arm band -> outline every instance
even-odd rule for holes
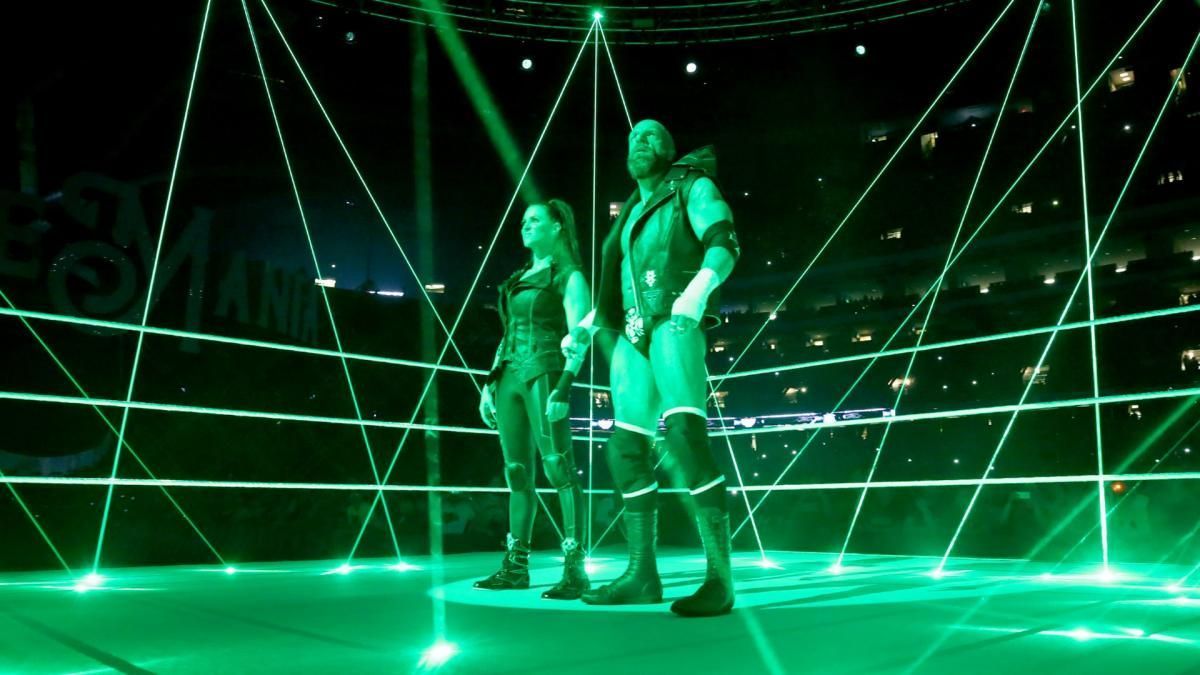
[[[560,401],[565,402],[569,400],[569,391],[581,368],[585,359],[582,355],[578,358],[568,360],[552,392],[555,398]]]
[[[704,233],[701,243],[705,250],[716,247],[724,248],[730,252],[735,260],[740,256],[740,248],[732,222],[728,220],[722,220],[708,226]]]
[[[570,389],[575,379],[575,374],[565,369],[562,373],[551,394],[554,399],[560,402],[569,402]]]

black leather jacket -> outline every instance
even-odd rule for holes
[[[563,306],[566,282],[577,267],[553,264],[549,267],[525,279],[520,278],[530,268],[528,263],[500,285],[498,307],[505,334],[499,347],[497,366],[489,377],[489,381],[496,378],[504,367],[516,368],[521,381],[527,382],[545,373],[555,373],[563,370],[565,361],[560,349],[560,342],[568,331]]]
[[[630,256],[635,292],[633,296],[638,314],[644,319],[669,316],[674,302],[702,266],[705,250],[695,235],[687,214],[686,199],[696,179],[705,175],[716,182],[716,156],[711,146],[705,146],[672,163],[663,181],[647,201],[644,209],[632,226]],[[625,323],[625,309],[621,286],[621,234],[632,209],[641,200],[636,188],[607,235],[603,247],[600,284],[598,288],[596,326],[621,330]],[[719,289],[711,295],[704,313],[704,323],[708,328],[719,324]]]

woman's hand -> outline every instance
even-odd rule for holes
[[[492,388],[489,386],[483,386],[479,407],[479,411],[482,421],[488,428],[493,430],[497,428],[496,411],[496,407],[493,399]]]
[[[569,406],[567,402],[558,400],[557,392],[551,392],[547,398],[546,411],[547,419],[552,422],[556,422],[566,418],[569,411]]]

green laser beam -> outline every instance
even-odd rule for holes
[[[460,321],[469,303],[470,298],[492,248],[490,247],[477,273],[476,278],[463,304],[455,323],[454,328],[448,328],[430,297],[404,249],[374,196],[362,174],[341,137],[312,84],[270,10],[265,0],[260,0],[280,38],[305,82],[317,105],[328,123],[330,128],[351,165],[389,234],[396,245],[407,267],[417,283],[424,298],[427,302],[433,315],[445,333],[447,338],[437,362],[439,366],[448,348],[453,348],[463,363],[464,367],[468,367],[467,361],[455,343],[453,337]],[[351,560],[356,551],[362,535],[374,514],[379,498],[377,497],[372,503],[362,528],[351,551]],[[412,417],[413,421],[419,413],[433,381],[432,374],[423,390],[417,405],[414,410]],[[397,458],[408,437],[407,430],[401,440],[382,482],[386,483]],[[528,173],[529,164],[527,164],[524,172],[510,201],[509,210],[517,197]],[[496,241],[503,223],[503,218],[492,243]],[[479,383],[471,376],[472,383],[478,391]],[[528,163],[532,164],[533,155]],[[558,100],[554,106],[557,108]],[[410,429],[415,427],[406,427]]]
[[[767,557],[762,542],[759,530],[749,502],[749,497],[744,488],[744,482],[730,436],[723,435],[735,473],[736,479],[748,512],[748,517],[762,561],[766,561]],[[723,433],[728,431],[724,417],[719,409],[717,417]],[[710,380],[709,386],[714,405],[717,401],[715,388]]]
[[[254,51],[268,105],[279,143],[282,157],[295,201],[298,215],[310,254],[316,278],[325,278],[316,251],[303,202],[289,154],[260,49],[246,0],[241,1],[247,28]],[[356,419],[361,423],[363,419],[361,408],[350,371],[326,286],[320,286],[321,296],[344,375]],[[381,483],[366,426],[359,424],[359,430],[375,483]],[[383,509],[397,560],[402,558],[395,529],[385,502]],[[381,491],[378,498],[384,499]]]
[[[87,392],[37,330],[26,319],[22,318],[20,320],[46,353],[75,388],[85,399],[90,398]],[[213,544],[165,487],[162,487],[162,493],[185,521],[199,537],[204,544],[213,554],[223,567],[227,564]],[[124,439],[124,447],[148,476],[152,479],[158,478],[129,443],[128,439]],[[92,410],[99,416],[105,425],[115,437],[119,430],[99,407],[91,406]],[[10,298],[0,289],[0,299],[11,308],[16,309]]]
[[[505,169],[513,180],[517,181],[522,172],[522,162],[515,138],[505,121],[495,100],[466,44],[462,39],[450,14],[439,11],[443,4],[438,0],[420,0],[424,10],[430,11],[432,26],[473,107],[496,151]],[[542,196],[536,184],[532,179],[520,181],[525,199],[531,203],[542,202]]]
[[[559,526],[553,514],[540,493],[535,493],[538,501],[555,531],[561,543],[565,539],[563,531]]]
[[[1156,472],[1157,468],[1165,465],[1167,460],[1174,456],[1179,447],[1185,443],[1193,432],[1200,428],[1200,419],[1198,419],[1174,442],[1159,462],[1152,467],[1151,473]],[[1146,484],[1139,482],[1130,487],[1112,507],[1107,510],[1105,519],[1110,517],[1141,487]],[[1056,567],[1063,565],[1066,561],[1099,527],[1098,522],[1066,552],[1060,559]],[[1184,405],[1193,405],[1197,399],[1190,399],[1190,401],[1184,401]],[[1192,534],[1187,535],[1184,539],[1189,539],[1198,530],[1193,530]],[[1117,473],[1121,472],[1123,468],[1118,468]],[[1200,529],[1200,523],[1196,526]]]
[[[154,335],[228,344],[326,357],[339,357],[371,363],[428,369],[433,371],[486,375],[488,371],[481,369],[465,369],[460,366],[437,365],[433,363],[349,352],[340,355],[337,351],[288,344],[239,338],[189,331],[86,318],[69,315],[0,307],[0,315],[74,325],[144,333]],[[1040,327],[926,344],[918,346],[883,350],[876,352],[815,360],[755,370],[741,371],[724,376],[725,380],[829,366],[900,355],[946,349],[1047,334],[1055,331],[1055,326]],[[1095,326],[1099,327],[1143,320],[1184,315],[1200,311],[1200,305],[1186,305],[1101,318],[1091,321],[1069,322],[1057,327],[1059,331],[1068,331]],[[608,387],[577,382],[572,386],[606,392]],[[709,380],[715,380],[719,376],[709,376]]]
[[[4,481],[9,492],[18,505],[25,514],[40,536],[50,549],[58,561],[69,576],[73,574],[71,569],[49,536],[42,527],[37,518],[31,511],[26,503],[20,496],[14,486],[14,484],[4,472],[0,469],[0,481]]]
[[[445,356],[447,349],[465,314],[472,296],[482,275],[483,270],[494,249],[507,219],[520,193],[521,186],[524,182],[535,159],[580,60],[587,46],[587,42],[591,35],[590,30],[582,43],[570,70],[545,122],[515,189],[501,217],[491,240],[452,327],[448,330],[448,340],[437,357],[437,364],[441,363]],[[383,483],[387,483],[409,436],[407,430],[400,440],[384,475]],[[410,425],[416,418],[434,381],[432,372],[430,377],[426,382],[410,419]],[[350,558],[354,555],[379,500],[373,501],[351,551]]]
[[[1040,402],[997,405],[974,408],[914,413],[876,418],[847,419],[828,422],[814,422],[753,429],[738,428],[712,432],[710,436],[725,436],[758,435],[884,424],[890,422],[912,422],[1017,412],[1054,410],[1091,405],[1098,402],[1104,405],[1172,399],[1200,395],[1200,387],[1182,389],[1138,392]],[[233,409],[110,399],[88,398],[28,392],[0,391],[0,400],[109,407],[282,421],[348,425],[358,425],[361,421],[350,418],[267,412],[243,409]],[[419,430],[496,436],[496,431],[482,427],[472,427],[379,420],[361,420],[362,425],[379,428]],[[574,441],[587,441],[587,436],[572,436]]]
[[[1186,583],[1188,579],[1198,571],[1200,571],[1200,563],[1199,563],[1190,570],[1190,571],[1178,580],[1175,585],[1181,586]]]
[[[433,363],[375,355],[316,348],[290,344],[241,338],[198,332],[95,319],[70,315],[17,309],[13,307],[8,309],[0,308],[0,316],[9,316],[67,324],[143,333],[153,335],[179,338],[327,357],[342,358],[380,364],[418,368],[436,371],[478,375],[487,375],[487,370],[457,366],[437,365]],[[575,383],[574,387],[587,388],[584,383]],[[594,387],[598,390],[607,390],[607,387]]]
[[[730,374],[726,379],[795,371],[915,353],[920,353],[1048,334],[1057,328],[1059,332],[1076,330],[1093,326],[1099,327],[1143,320],[1189,314],[1200,311],[1200,305],[1185,305],[1083,321],[1069,322],[1059,326],[1047,326],[946,341],[902,348],[880,350],[876,352],[802,362],[795,364]]]
[[[588,552],[588,556],[590,557],[592,550],[599,547],[603,541],[620,520],[626,509],[622,499],[622,506],[617,512],[612,520],[596,541],[594,545]],[[682,494],[691,492],[683,488],[660,488],[656,491],[660,493],[675,493]],[[607,490],[594,490],[594,494],[614,494],[617,492],[615,486]],[[656,471],[663,462],[665,458],[665,454],[659,456],[658,460],[652,470]]]
[[[843,229],[849,220],[865,200],[928,117],[973,59],[1014,4],[1016,0],[1009,0],[997,17],[952,75],[930,104],[920,116],[903,139],[897,144],[896,148],[870,182],[799,275],[768,317],[776,315]],[[758,340],[769,324],[769,318],[759,328],[727,370],[727,374],[734,371],[745,355]],[[724,378],[717,383],[717,389],[724,384]]]
[[[154,256],[146,292],[146,297],[139,323],[144,326],[147,322],[154,297],[154,289],[173,196],[197,79],[213,0],[207,0],[188,90],[180,132],[175,152]],[[111,508],[113,487],[108,486],[92,569],[95,574],[99,567]],[[126,402],[132,400],[145,334],[139,332],[125,398]],[[113,478],[117,476],[128,420],[129,408],[124,408],[122,414],[111,472]]]
[[[1057,127],[1049,134],[1041,147],[1021,171],[1001,197],[997,199],[992,209],[982,220],[954,257],[951,267],[957,262],[995,214],[1000,210],[1028,172],[1054,142],[1060,132],[1066,127],[1077,108],[1077,104],[1066,115]],[[1099,84],[1107,79],[1109,70],[1166,0],[1159,0],[1124,43],[1116,52],[1084,94],[1084,98],[1091,94]],[[944,282],[945,275],[941,275],[932,282],[930,286],[901,323],[902,328],[938,285]],[[731,372],[722,377],[718,387],[731,377],[746,376],[732,373],[735,368],[730,368]],[[745,371],[753,375],[769,373],[780,368]],[[803,278],[803,274],[793,286],[793,290]],[[773,314],[783,307],[783,303],[780,303]],[[763,322],[764,328],[769,322]],[[738,363],[735,359],[734,366]]]
[[[954,235],[949,247],[943,269],[943,277],[950,264],[962,233],[1007,108],[1013,90],[1042,12],[1042,0],[1035,0],[1035,6],[1030,26],[1017,59],[991,131]],[[869,489],[865,487],[859,497],[840,551],[834,566],[840,567],[849,545]],[[937,284],[927,308],[915,346],[919,348],[929,331],[929,325],[941,291],[941,284]],[[892,427],[890,423],[885,425],[882,436],[874,454],[866,480],[868,484],[872,481],[887,443]],[[910,356],[892,407],[893,411],[898,410],[902,399],[908,388],[905,384],[909,380],[918,352],[914,351]],[[1093,394],[1099,396],[1098,391]]]
[[[1136,446],[1115,469],[1115,473],[1123,473],[1147,452],[1180,420],[1192,409],[1200,397],[1191,397],[1180,402],[1164,421],[1157,425]],[[1036,558],[1046,546],[1050,544],[1064,529],[1080,515],[1090,502],[1090,498],[1083,498],[1052,529],[1039,540],[1025,557],[1029,559]]]
[[[606,39],[604,39],[604,46],[618,91],[620,99],[626,115],[627,120],[632,130],[632,119],[620,83],[616,67]],[[744,485],[743,479],[731,441],[726,435],[725,440],[739,487]],[[757,525],[751,512],[750,517],[752,529],[762,559],[766,560],[765,551]],[[711,383],[711,378],[707,378],[712,399],[716,403],[716,392]],[[596,24],[599,29],[597,40],[603,39],[603,27],[598,20]],[[718,414],[718,420],[723,431],[727,430],[724,417]],[[748,497],[743,491],[743,498],[746,502],[748,513],[750,508]],[[595,229],[593,221],[593,253],[595,249]],[[597,42],[596,57],[598,63],[599,51]],[[593,218],[597,207],[593,203]],[[593,181],[593,193],[595,190],[595,175]],[[593,262],[593,280],[595,275]],[[589,466],[589,481],[591,473]]]
[[[1172,82],[1172,87],[1142,145],[1123,186],[1119,193],[1093,248],[1089,252],[1086,263],[1086,268],[1090,269],[1093,260],[1105,236],[1115,217],[1151,142],[1172,99],[1179,80],[1191,59],[1200,40],[1199,31],[1177,75]],[[942,569],[971,513],[983,485],[977,487],[967,507],[938,569]],[[991,471],[996,459],[1002,450],[1020,412],[1018,408],[1012,414],[989,461],[985,466],[984,477]],[[1059,324],[1064,321],[1071,308],[1084,280],[1085,275],[1081,274],[1065,304],[1058,320]],[[1038,361],[1032,372],[1039,372],[1058,334],[1054,331],[1049,337]],[[1032,389],[1037,377],[1031,377],[1025,388],[1019,401],[1022,405]]]
[[[381,490],[400,493],[421,493],[508,494],[508,487],[474,486],[385,485],[341,483],[198,480],[186,479],[148,479],[79,477],[13,476],[0,476],[0,483],[16,485],[69,486],[102,487],[112,485],[127,487],[160,487],[222,489],[257,489],[368,492]],[[877,481],[871,484],[872,489],[932,488],[967,487],[982,485],[1023,485],[1093,483],[1099,480],[1110,482],[1200,480],[1200,472],[1161,472],[1098,475],[1092,474],[1049,476],[1025,476],[994,478],[939,479],[900,481]],[[730,491],[743,490],[751,492],[781,491],[787,492],[861,489],[868,484],[863,481],[808,483],[772,485],[749,485],[742,488],[729,488]],[[659,488],[662,493],[688,494],[688,488]],[[556,493],[554,488],[535,488],[541,494]],[[597,494],[612,494],[612,488],[593,491]]]
[[[704,42],[710,44],[733,43],[805,34],[848,27],[852,24],[845,21],[832,26],[824,25],[783,31],[754,33],[723,38],[705,36]],[[943,10],[950,5],[960,4],[966,0],[942,0],[929,6],[914,8],[901,5],[896,11],[871,17],[870,21],[874,23],[922,15]],[[478,28],[467,25],[455,28],[461,33],[481,35],[491,38],[503,38],[529,41],[529,32],[507,32],[494,28],[497,23],[492,16],[485,27]],[[633,46],[637,45],[658,46],[670,44],[693,44],[694,40],[689,36],[663,37],[656,32],[656,37],[647,40],[623,39],[621,44]],[[427,26],[428,22],[361,8],[356,11],[362,15],[418,26]],[[500,20],[505,24],[566,32],[576,30],[577,22],[570,25],[523,22]],[[538,35],[538,41],[546,43],[574,43],[575,40],[548,34]],[[836,16],[843,11],[795,17],[796,22]],[[904,0],[888,0],[882,3],[867,6],[854,11],[862,11],[889,7]],[[318,5],[338,9],[343,7],[332,0],[308,0]],[[644,29],[615,29],[619,32],[633,32],[644,33]],[[690,5],[674,5],[671,9],[688,9]],[[390,4],[388,0],[378,0],[382,4]]]
[[[478,384],[470,373],[469,365],[453,339],[453,334],[445,324],[433,301],[425,287],[425,283],[417,272],[382,208],[349,150],[311,81],[267,4],[266,0],[259,0],[290,57],[332,133],[389,236],[397,248],[406,267],[416,283],[418,289],[447,338],[447,344],[455,351],[472,381],[478,390]]]
[[[590,260],[589,311],[596,306],[596,262],[597,240],[598,188],[598,114],[599,48],[600,30],[596,30],[593,39],[593,109],[592,142],[592,186],[590,248],[589,252]],[[593,495],[589,492],[587,502],[586,543],[585,558],[590,557],[592,546],[593,510]],[[588,487],[590,491],[593,487],[594,465],[594,425],[589,423],[588,432]],[[589,372],[588,381],[589,385],[594,385],[595,373],[595,347],[588,351]],[[595,420],[595,396],[589,389],[588,398],[589,421]],[[601,29],[601,22],[597,19],[593,24],[597,29]],[[613,68],[615,78],[615,65]]]
[[[702,31],[726,30],[825,20],[848,15],[861,14],[886,8],[908,4],[909,0],[883,0],[866,5],[847,9],[827,10],[796,16],[789,16],[762,20],[763,10],[757,10],[743,14],[734,15],[726,19],[753,19],[737,23],[731,21],[700,26],[656,26],[653,33],[687,33]],[[441,16],[472,21],[484,20],[481,16],[445,10],[440,5],[430,8],[426,2],[422,6],[391,0],[375,0],[381,4],[404,9],[414,12],[423,12],[435,17]],[[487,24],[505,25],[513,27],[568,30],[570,24],[523,21],[510,18],[498,18],[489,15],[486,19]],[[642,33],[647,32],[642,28],[613,28],[614,33]],[[687,9],[688,5],[664,5],[658,9]],[[899,16],[921,13],[920,11],[907,11]],[[690,7],[701,7],[704,5],[694,5]]]
[[[996,202],[993,208],[983,219],[955,256],[950,266],[953,266],[1008,198],[1070,120],[1076,109],[1072,108],[1014,180],[1010,186]],[[862,380],[870,369],[891,344],[933,291],[944,281],[944,274],[933,281],[931,285],[876,353],[870,356],[870,360],[862,372],[851,385],[835,407],[835,412]],[[1153,15],[1162,5],[1164,0],[1159,0],[1111,59],[1088,89],[1088,94],[1107,77],[1110,68],[1141,31]],[[810,438],[784,469],[775,482],[781,482],[786,474],[802,456],[815,437]],[[756,505],[755,510],[769,497],[769,493],[762,497]],[[743,520],[734,533],[740,531],[747,521]]]
[[[596,22],[600,38],[603,42],[604,46],[612,72],[622,106],[630,129],[633,127],[632,118],[620,82],[614,60],[604,33],[602,22]]]
[[[1090,252],[1091,247],[1089,197],[1087,185],[1084,121],[1080,81],[1079,44],[1076,3],[1070,0],[1073,55],[1074,81],[1077,104],[1076,109],[1079,150],[1084,243],[1084,255],[1087,260],[1085,271],[1087,283],[1088,313],[1089,320],[1095,320],[1094,286]],[[1107,572],[1109,568],[1109,547],[1106,508],[1106,497],[1103,483],[1098,483],[1097,488],[1103,569]],[[1099,395],[1099,380],[1097,354],[1097,343],[1095,326],[1089,327],[1092,384],[1094,397]],[[1097,474],[1104,474],[1103,449],[1103,439],[1099,406],[1095,405],[1094,412]]]
[[[838,420],[831,422],[816,422],[751,429],[732,429],[727,432],[714,432],[714,435],[757,435],[847,427],[880,425],[892,422],[912,422],[1007,413],[1052,410],[1088,406],[1098,403],[1105,405],[1154,400],[1165,400],[1200,395],[1200,386],[1186,389],[1153,391],[1077,398],[1033,403],[1022,403],[987,406],[975,408],[902,414],[887,417]]]

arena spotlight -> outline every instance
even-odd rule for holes
[[[521,68],[527,71],[532,69],[533,65],[533,61],[529,58],[526,58],[521,61]]]
[[[685,67],[686,72],[689,74],[693,74],[697,72],[698,68],[697,64],[694,62],[688,62]]]
[[[865,56],[867,50],[864,44],[858,44],[855,48],[855,53],[859,56]]]

